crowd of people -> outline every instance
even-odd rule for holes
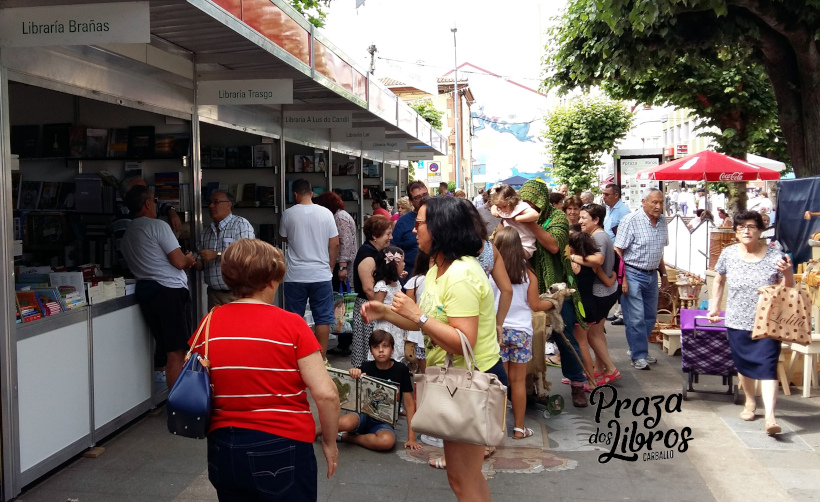
[[[553,317],[554,366],[559,366],[575,407],[587,407],[594,386],[616,383],[622,376],[609,353],[605,331],[606,320],[625,326],[632,368],[647,371],[656,360],[648,352],[648,339],[656,321],[659,283],[669,284],[662,253],[668,244],[666,210],[671,203],[660,189],[644,191],[640,208],[631,213],[622,200],[618,184],[603,187],[598,205],[592,192],[569,194],[565,184],[555,192],[540,180],[528,180],[519,190],[504,184],[482,191],[472,200],[442,184],[433,198],[424,182],[410,182],[393,215],[384,200],[375,200],[363,227],[364,243],[356,247],[356,224],[337,194],[326,192],[314,198],[311,184],[302,178],[292,184],[296,203],[282,214],[279,232],[288,254],[256,238],[248,220],[232,214],[232,196],[216,189],[208,202],[211,223],[204,228],[195,250],[182,252],[169,224],[159,220],[152,192],[144,183],[129,183],[123,195],[131,216],[117,247],[137,280],[137,298],[155,339],[168,386],[172,387],[181,369],[193,329],[187,269],[203,270],[212,314],[210,359],[215,406],[208,438],[209,477],[221,500],[263,500],[257,494],[278,493],[286,500],[315,500],[318,468],[311,443],[320,438],[329,478],[338,464],[337,440],[379,451],[393,448],[397,439],[393,426],[361,413],[340,414],[339,395],[326,370],[328,353],[350,358],[352,378],[369,375],[397,385],[409,428],[405,448],[420,449],[421,443],[442,446],[444,455],[430,460],[430,466],[445,469],[451,487],[459,501],[490,500],[489,488],[480,467],[493,448],[420,435],[417,439],[412,427],[415,405],[409,360],[416,371],[442,365],[448,352],[458,367],[465,367],[459,331],[467,337],[480,371],[494,374],[509,390],[514,425],[511,436],[515,441],[535,434],[525,423],[527,362],[544,354],[533,354],[533,314],[557,308],[544,295],[561,283],[573,291]],[[731,217],[720,209],[717,220],[683,191],[673,203],[685,213],[695,206],[700,220],[734,228],[739,242],[721,253],[709,316],[716,321],[718,301],[728,284],[729,294],[726,317],[732,354],[744,389],[754,389],[755,379],[761,379],[767,433],[780,432],[774,414],[777,390],[776,367],[781,344],[750,338],[757,287],[781,280],[788,286],[794,283],[790,261],[760,241],[771,208],[758,204],[757,211],[742,211]],[[350,335],[340,334],[337,348],[327,351],[330,328],[336,321],[334,293],[348,288],[356,295]],[[744,420],[755,419],[756,399],[750,391],[740,416]],[[316,401],[320,425],[315,426],[305,391]],[[308,303],[315,323],[312,331],[303,319]],[[285,309],[273,306],[275,293],[281,289]],[[253,456],[253,468],[235,466]],[[274,454],[285,449],[293,453],[286,459]],[[285,478],[276,474],[284,469],[292,473]]]

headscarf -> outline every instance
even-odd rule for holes
[[[519,193],[521,200],[535,205],[540,211],[537,223],[555,239],[558,245],[559,252],[554,254],[542,246],[540,242],[536,241],[536,250],[531,260],[537,276],[539,293],[544,294],[552,284],[563,282],[575,290],[572,296],[575,309],[577,322],[585,329],[583,321],[585,314],[575,276],[571,266],[568,241],[569,235],[569,223],[566,215],[563,211],[555,209],[549,202],[550,189],[541,179],[533,179],[527,181],[521,188]]]

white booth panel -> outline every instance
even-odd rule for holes
[[[94,398],[94,426],[96,430],[151,398],[151,391],[153,355],[148,327],[142,316],[138,305],[134,304],[128,307],[92,317]]]
[[[89,434],[90,408],[88,329],[87,320],[18,341],[17,347],[19,432],[20,436],[20,471],[23,472]]]

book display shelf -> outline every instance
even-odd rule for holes
[[[218,189],[229,193],[234,201],[232,212],[246,219],[253,225],[256,237],[270,243],[275,246],[279,246],[278,229],[279,215],[283,209],[281,202],[279,141],[205,123],[201,123],[201,146],[203,225],[210,225],[211,220],[208,214],[208,205],[213,191]]]
[[[292,183],[298,179],[305,179],[310,182],[315,196],[319,195],[329,190],[330,158],[328,151],[320,148],[316,148],[292,142],[285,142],[285,207],[291,207],[295,202],[292,189]]]

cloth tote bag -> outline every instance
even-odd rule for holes
[[[779,285],[771,285],[758,288],[759,295],[755,317],[755,324],[751,336],[754,340],[766,337],[786,342],[808,345],[811,341],[811,325],[810,310],[811,300],[808,292],[801,289]]]
[[[477,369],[474,353],[466,337],[461,331],[457,330],[461,340],[462,351],[469,369],[454,368],[452,354],[447,353],[443,367],[427,367],[425,374],[415,375],[417,409],[412,422],[413,429],[418,432],[451,441],[489,446],[497,446],[503,443],[506,436],[506,412],[507,388],[492,374],[482,372]]]

